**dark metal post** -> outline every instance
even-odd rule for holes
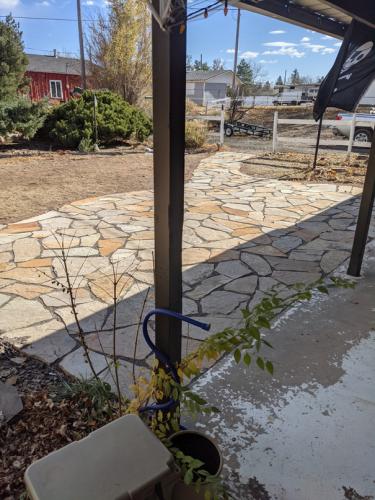
[[[317,140],[315,150],[315,152],[313,164],[313,170],[315,170],[316,166],[319,148],[319,147],[321,132],[323,117],[323,115],[322,115],[319,122],[318,129]]]
[[[152,30],[153,98],[154,179],[155,237],[155,303],[157,308],[164,308],[177,312],[182,312],[182,239],[184,204],[184,166],[185,132],[186,64],[186,30],[179,30],[178,25],[164,32],[153,18]],[[181,323],[176,319],[158,315],[156,319],[156,347],[177,363],[181,358]],[[173,0],[171,17],[175,20],[186,18],[186,2],[181,9],[181,2]],[[155,9],[159,11],[159,0],[153,0]]]
[[[369,230],[374,203],[375,193],[375,133],[372,138],[372,142],[367,169],[357,223],[352,250],[348,271],[349,275],[358,277],[361,273],[361,269]]]
[[[84,54],[83,33],[82,25],[81,10],[81,4],[80,0],[77,0],[77,11],[78,29],[79,39],[80,53],[81,75],[81,84],[84,91],[87,87],[86,75],[85,58]]]

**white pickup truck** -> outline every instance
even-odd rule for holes
[[[369,113],[370,114],[360,113],[356,113],[356,120],[354,136],[354,141],[359,142],[371,142],[375,126],[375,114]],[[353,117],[353,113],[338,113],[336,117],[337,125],[332,128],[335,133],[339,133],[349,138],[352,119]]]

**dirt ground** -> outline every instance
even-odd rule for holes
[[[364,181],[368,157],[367,155],[356,154],[352,154],[350,160],[347,159],[346,154],[338,153],[325,153],[319,154],[317,161],[316,169],[312,170],[313,162],[313,155],[304,153],[287,152],[271,153],[260,151],[255,156],[242,163],[241,171],[248,175],[264,177],[276,179],[316,182],[332,182],[362,186]]]
[[[146,151],[122,147],[111,150],[106,150],[97,154],[81,154],[67,151],[55,152],[21,149],[3,149],[0,153],[0,173],[1,177],[0,192],[0,224],[6,224],[28,218],[60,207],[66,203],[93,196],[149,189],[153,187],[152,154]],[[194,170],[202,159],[208,156],[208,152],[186,155],[186,179],[190,178]]]

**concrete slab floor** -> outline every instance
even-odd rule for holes
[[[221,409],[221,413],[195,424],[199,428],[206,431],[217,440],[223,452],[225,463],[224,470],[234,497],[240,499],[314,500],[375,499],[375,389],[375,246],[371,245],[366,260],[363,274],[354,290],[335,290],[327,297],[321,296],[286,313],[267,336],[275,348],[267,352],[275,367],[274,377],[267,375],[254,366],[247,368],[234,362],[233,358],[226,358],[212,369],[195,384],[195,388],[210,402]],[[255,494],[252,487],[254,478],[265,487],[266,492]]]

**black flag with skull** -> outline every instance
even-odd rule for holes
[[[333,67],[322,82],[315,103],[313,112],[315,120],[319,120],[327,107],[334,107],[348,111],[355,111],[359,101],[375,77],[375,30],[357,21],[353,20],[346,33],[341,47]]]

